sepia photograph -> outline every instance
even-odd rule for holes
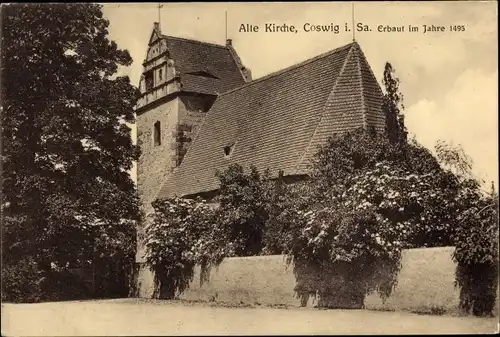
[[[1,336],[320,335],[499,334],[498,38],[497,1],[337,1],[329,2],[10,3],[0,5],[1,207]]]

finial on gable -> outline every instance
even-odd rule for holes
[[[158,12],[158,22],[155,22],[155,29],[159,34],[161,33],[160,29],[161,17],[161,9],[163,6],[162,4],[158,4],[157,6]]]
[[[157,40],[162,38],[161,29],[160,31],[160,26],[159,22],[154,22],[153,30],[151,33],[149,40],[148,46],[152,46]]]

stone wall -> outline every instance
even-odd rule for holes
[[[189,288],[179,297],[184,300],[201,301],[214,301],[236,305],[292,306],[297,307],[301,306],[301,300],[295,296],[294,290],[295,284],[295,278],[291,265],[287,268],[283,255],[271,256],[235,258],[225,259],[221,265],[211,271],[209,283],[200,284],[200,269],[196,268],[194,277]],[[402,259],[402,269],[398,277],[398,285],[389,299],[384,304],[377,293],[366,296],[365,305],[366,309],[407,311],[426,313],[445,313],[456,314],[459,296],[458,289],[454,287],[455,264],[451,258],[453,247],[435,248],[415,249],[404,251]],[[143,267],[139,274],[140,287],[139,292],[140,297],[150,298],[154,292],[153,274]],[[310,298],[306,305],[311,306],[316,305],[314,298]]]
[[[151,109],[137,116],[137,137],[138,145],[141,149],[141,156],[137,165],[137,187],[143,210],[146,214],[152,211],[151,203],[158,192],[164,179],[170,174],[175,167],[175,151],[173,133],[176,129],[178,123],[179,99],[176,98]],[[156,146],[153,144],[153,134],[154,124],[159,120],[161,128],[161,144]],[[142,256],[143,248],[139,243],[138,247],[137,262],[142,262]],[[140,235],[142,226],[138,226],[138,232]]]
[[[444,248],[433,248],[415,249],[404,251],[402,262],[402,268],[398,276],[398,281],[397,288],[384,304],[377,294],[370,294],[365,300],[365,307],[373,309],[396,310],[412,309],[412,311],[425,312],[435,310],[456,311],[459,299],[459,289],[454,287],[456,265],[452,260],[453,247],[448,247]]]
[[[180,96],[150,108],[137,116],[137,135],[138,145],[141,149],[141,156],[137,165],[137,184],[143,212],[147,214],[153,211],[152,204],[163,183],[176,168],[191,142],[195,137],[199,127],[202,123],[206,112],[195,110],[186,106],[187,102],[196,107],[210,106],[213,97],[188,97]],[[153,136],[155,122],[160,122],[161,132],[161,144],[155,146]],[[136,262],[143,262],[143,248],[139,241],[137,251]],[[180,130],[190,142],[183,143],[178,137]],[[138,227],[138,233],[140,238],[144,224]]]
[[[178,121],[179,99],[176,98],[158,106],[138,116],[137,117],[137,136],[138,144],[141,149],[141,156],[138,162],[137,168],[138,186],[138,192],[145,211],[149,211],[148,207],[158,191],[161,183],[171,172],[175,168],[175,164],[172,160],[175,153],[173,145],[174,140],[172,136],[177,127]],[[154,146],[153,142],[153,134],[154,124],[158,121],[160,122],[161,130],[161,145]]]
[[[176,154],[179,165],[180,164],[189,147],[195,139],[198,131],[203,121],[203,120],[214,101],[216,98],[208,95],[184,95],[179,97],[179,112],[178,131],[182,132],[183,138],[182,140],[178,139],[177,150]]]

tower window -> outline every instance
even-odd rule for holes
[[[146,91],[150,91],[154,86],[154,82],[153,73],[151,72],[149,72],[145,74],[145,79]]]
[[[162,77],[163,73],[162,75],[162,69],[159,69],[159,81],[162,81]]]
[[[157,121],[154,125],[153,137],[154,139],[154,146],[158,146],[161,145],[161,126],[159,121]]]

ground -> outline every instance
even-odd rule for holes
[[[399,312],[387,312],[363,310],[320,310],[312,308],[230,308],[197,303],[190,303],[134,299],[69,302],[56,302],[36,304],[2,304],[2,336],[37,336],[118,335],[196,335],[305,334],[396,334],[493,333],[498,331],[498,317],[492,318],[430,316]]]

